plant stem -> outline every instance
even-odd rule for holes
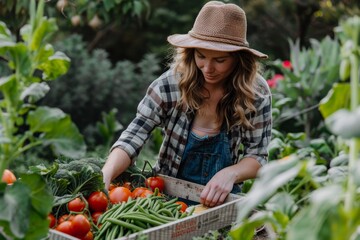
[[[358,158],[359,152],[359,140],[353,137],[350,142],[349,159],[348,170],[348,176],[347,189],[345,197],[345,210],[350,212],[353,206],[354,199],[356,191],[356,187],[354,179],[354,174],[358,174],[353,171],[355,168],[356,162]],[[354,112],[359,105],[358,89],[359,87],[359,58],[354,53],[350,55],[351,69],[350,81],[351,87],[351,111]]]

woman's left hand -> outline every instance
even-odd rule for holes
[[[228,168],[225,168],[215,174],[209,182],[207,183],[200,196],[200,203],[201,203],[206,206],[213,207],[222,204],[225,200],[228,195],[231,191],[235,182],[235,180],[234,176],[231,171],[228,170]]]

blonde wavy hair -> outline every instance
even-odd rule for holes
[[[249,129],[253,128],[248,118],[249,117],[248,113],[255,113],[256,109],[254,105],[256,91],[254,87],[254,83],[256,79],[256,75],[259,69],[259,65],[255,56],[247,51],[230,52],[235,57],[236,61],[236,65],[233,71],[229,76],[228,80],[225,85],[225,94],[219,102],[216,109],[219,119],[227,121],[226,122],[228,130],[237,124]],[[195,50],[194,48],[177,48],[173,53],[170,65],[180,77],[179,86],[181,97],[178,107],[194,112],[200,109],[204,101],[208,96],[204,93],[203,88],[204,80],[201,72],[196,65],[194,56]]]

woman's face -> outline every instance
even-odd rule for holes
[[[203,74],[206,84],[214,84],[216,85],[223,84],[226,78],[230,75],[234,68],[236,62],[234,56],[227,52],[216,51],[212,50],[200,49],[195,49],[194,53],[195,57],[195,61],[197,66]]]

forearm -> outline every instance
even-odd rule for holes
[[[130,166],[131,162],[131,160],[127,153],[123,150],[119,148],[114,148],[109,155],[107,160],[105,164],[102,169],[105,186],[107,190],[112,180],[118,176],[122,173]]]
[[[259,169],[260,169],[261,165],[256,159],[250,157],[246,157],[243,159],[238,163],[229,167],[229,170],[234,179],[234,183],[238,183],[242,182],[246,180],[255,178]]]

